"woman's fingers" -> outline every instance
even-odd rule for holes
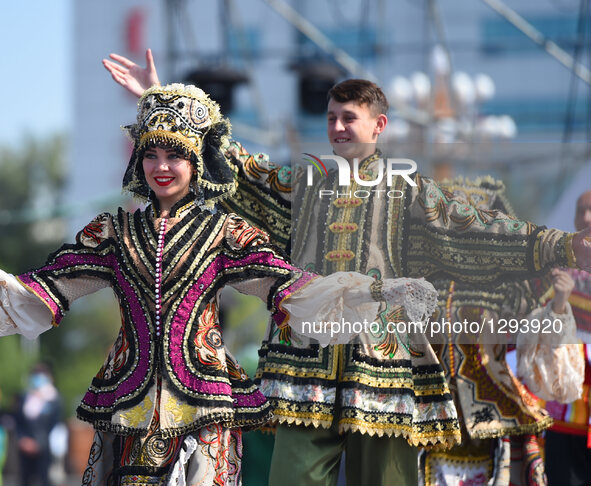
[[[149,70],[155,70],[155,67],[153,57],[151,50],[152,49],[147,49],[146,52],[146,65]]]
[[[113,53],[112,52],[109,56],[110,58],[124,66],[129,69],[130,68],[136,65],[135,64],[135,63],[128,59],[123,56]]]
[[[117,64],[107,60],[103,60],[103,64],[108,71],[112,73],[118,73],[122,75],[123,75],[127,74],[128,70],[124,68]]]

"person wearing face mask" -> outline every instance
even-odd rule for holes
[[[18,449],[21,486],[35,485],[37,481],[44,486],[50,486],[49,470],[52,458],[49,437],[51,431],[59,421],[61,417],[61,400],[58,392],[53,382],[53,377],[49,366],[43,363],[39,363],[32,370],[29,376],[27,389],[19,401],[15,418]]]

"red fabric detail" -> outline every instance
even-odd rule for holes
[[[126,30],[127,50],[130,54],[139,55],[143,53],[144,47],[144,20],[145,16],[143,8],[137,7],[132,9],[131,9],[126,21]]]

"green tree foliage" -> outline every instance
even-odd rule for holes
[[[60,205],[66,180],[66,139],[60,135],[44,139],[29,139],[16,148],[0,147],[0,268],[15,275],[44,264],[49,253],[56,250],[64,241],[69,222],[57,216],[56,208]],[[28,341],[18,336],[0,337],[0,407],[9,409],[16,394],[23,390],[29,370],[37,360],[48,361],[54,369],[57,386],[62,394],[67,415],[71,415],[93,376],[101,365],[116,334],[120,319],[118,310],[111,292],[103,291],[93,296],[85,297],[76,303],[57,329],[45,333],[37,341]]]
[[[47,210],[59,203],[65,182],[65,158],[66,142],[64,137],[57,136],[40,140],[30,138],[24,141],[21,146],[14,148],[0,148],[0,255],[0,265],[6,272],[20,272],[43,263],[47,255],[63,238],[63,225],[60,221],[49,218],[40,218]]]

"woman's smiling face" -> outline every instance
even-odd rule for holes
[[[151,147],[146,150],[144,154],[142,163],[145,176],[147,182],[157,198],[162,208],[168,207],[169,208],[189,192],[189,187],[193,173],[193,169],[190,161],[173,149],[157,147]]]

